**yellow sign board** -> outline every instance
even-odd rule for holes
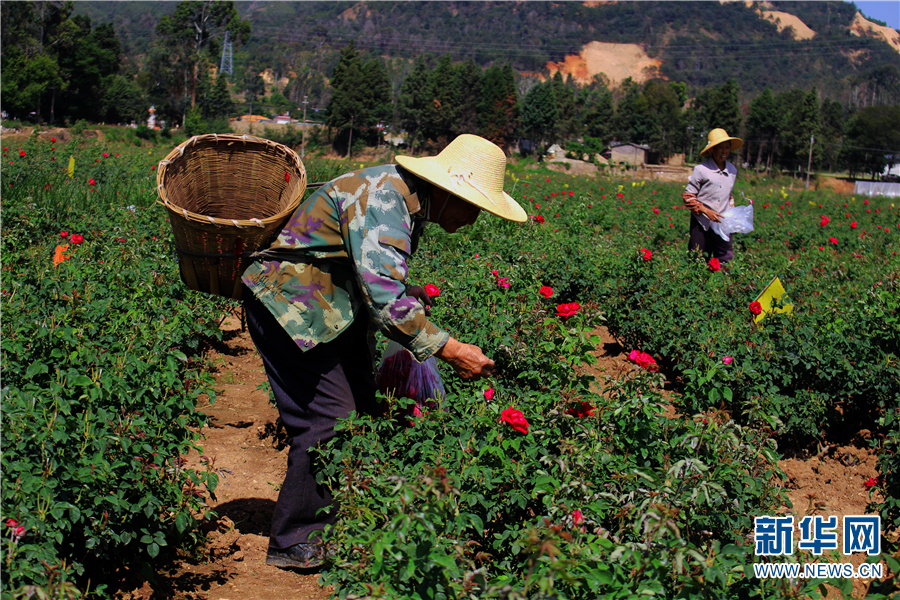
[[[70,156],[69,162],[68,165],[68,174],[70,178],[74,177],[75,164],[75,160],[73,156]]]
[[[776,275],[756,299],[760,304],[762,308],[762,312],[754,318],[755,322],[760,322],[768,313],[778,312],[791,313],[793,306],[789,301],[780,279]],[[778,306],[779,302],[782,305]]]

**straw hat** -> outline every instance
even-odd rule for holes
[[[436,156],[420,158],[396,156],[396,162],[417,176],[480,208],[510,221],[524,222],[528,219],[525,210],[510,196],[503,191],[506,157],[503,151],[493,143],[476,135],[462,134],[456,138]]]
[[[732,145],[731,150],[734,151],[742,147],[743,143],[742,139],[735,137],[730,137],[724,129],[718,128],[711,130],[708,134],[708,144],[699,154],[703,156],[711,149],[715,146],[726,141],[731,141]]]

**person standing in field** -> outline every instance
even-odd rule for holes
[[[733,191],[738,169],[727,159],[730,153],[742,147],[744,141],[739,138],[729,136],[724,129],[717,128],[710,131],[708,135],[708,143],[699,155],[707,157],[705,161],[695,167],[683,195],[684,202],[691,213],[690,226],[689,251],[699,250],[706,255],[717,259],[722,263],[726,263],[734,257],[733,248],[733,239],[726,241],[713,231],[709,224],[721,221],[721,213],[734,204]]]
[[[438,156],[422,158],[398,156],[395,164],[370,167],[347,173],[325,184],[299,206],[270,247],[254,255],[255,260],[243,275],[248,329],[263,361],[290,444],[287,472],[274,510],[266,564],[282,567],[317,568],[325,558],[320,532],[338,518],[329,489],[317,483],[308,450],[334,437],[336,421],[354,412],[379,415],[384,411],[377,401],[374,367],[376,330],[407,348],[420,363],[433,355],[448,363],[465,380],[490,376],[495,364],[476,346],[459,342],[428,319],[430,298],[422,287],[406,285],[408,261],[427,222],[434,222],[450,233],[475,222],[482,209],[510,221],[523,222],[528,218],[523,208],[502,190],[507,158],[501,149],[482,137],[466,134],[455,138]]]

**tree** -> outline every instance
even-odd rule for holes
[[[621,141],[628,141],[636,143],[649,143],[651,127],[648,112],[648,105],[640,87],[632,78],[628,77],[621,84],[618,91],[622,98],[617,105],[613,121],[614,136]]]
[[[104,79],[102,87],[104,91],[101,103],[101,110],[102,118],[109,122],[122,123],[141,122],[147,110],[147,101],[140,87],[136,82],[121,75],[113,75]]]
[[[576,91],[572,78],[567,75],[565,80],[559,70],[550,81],[557,111],[556,123],[551,131],[555,130],[557,134],[556,140],[565,140],[576,136],[582,124],[578,121],[575,101]]]
[[[419,55],[415,61],[412,70],[401,86],[398,99],[398,118],[401,128],[405,129],[407,134],[407,144],[412,152],[421,144],[422,129],[426,121],[426,115],[431,97],[431,81],[427,68],[428,55]]]
[[[585,118],[585,135],[592,137],[601,139],[604,145],[608,145],[613,136],[613,119],[614,115],[613,96],[611,90],[604,88],[598,91],[596,99],[593,105],[588,112]]]
[[[219,50],[218,40],[227,31],[233,44],[240,46],[249,38],[251,29],[249,21],[240,19],[232,0],[184,0],[179,3],[171,16],[164,16],[156,26],[157,40],[154,47],[164,51],[152,53],[153,64],[156,71],[168,69],[178,74],[175,78],[166,78],[166,87],[179,87],[177,83],[173,86],[173,82],[183,82],[181,93],[190,101],[181,101],[182,111],[186,115],[186,107],[195,107],[198,86],[203,72],[216,61]],[[164,95],[170,97],[179,95],[170,89]],[[157,86],[162,77],[157,77]]]
[[[725,84],[713,90],[705,97],[704,106],[704,116],[707,129],[722,128],[731,136],[741,136],[742,119],[738,97],[739,89],[734,79],[730,77]]]
[[[556,128],[558,117],[558,110],[552,81],[534,84],[527,93],[523,102],[521,117],[522,126],[532,140],[533,155],[537,155],[539,145],[542,149],[545,144],[545,136]]]
[[[477,133],[479,124],[478,117],[478,100],[480,96],[482,69],[471,59],[456,66],[455,80],[457,89],[457,114],[456,119],[452,125],[452,133],[454,138],[463,133]]]
[[[429,89],[431,93],[431,100],[426,106],[425,115],[426,123],[424,128],[426,137],[439,141],[438,145],[441,149],[448,144],[453,137],[453,128],[457,118],[459,91],[456,77],[457,73],[451,61],[450,55],[448,54],[442,57],[430,76]]]
[[[851,119],[848,127],[845,144],[844,156],[852,175],[856,173],[869,173],[873,179],[882,172],[889,159],[896,160],[900,155],[900,106],[878,105],[860,109]]]
[[[518,126],[518,96],[516,91],[514,74],[511,66],[508,62],[505,66],[491,66],[484,74],[482,81],[482,93],[479,105],[479,122],[482,136],[496,144],[506,151],[514,137]]]
[[[379,120],[388,118],[391,108],[391,89],[384,67],[376,59],[363,65],[353,41],[341,53],[341,57],[332,77],[333,95],[327,107],[326,124],[339,132],[334,141],[335,146],[346,144],[348,149],[352,147],[353,131],[373,127]]]
[[[820,159],[822,165],[827,165],[830,172],[834,172],[840,156],[840,146],[844,136],[844,126],[846,118],[843,106],[840,102],[824,99],[820,109],[822,119],[821,126],[821,144],[817,145],[820,150]]]
[[[765,163],[767,173],[771,166],[775,145],[779,130],[779,117],[775,101],[770,90],[766,87],[762,93],[752,100],[750,104],[750,110],[747,120],[747,149],[746,153],[748,157],[752,156],[752,149],[756,148],[756,155],[755,164],[758,171],[763,163],[763,151],[768,150],[768,156]]]
[[[671,84],[658,80],[651,80],[646,83],[642,92],[646,109],[647,122],[649,135],[647,141],[653,150],[659,153],[661,157],[667,157],[674,152],[677,139],[681,130],[681,106],[676,89]]]
[[[219,73],[210,92],[207,109],[209,117],[213,118],[222,117],[228,117],[234,110],[234,104],[229,93],[227,81],[226,77],[223,73]]]

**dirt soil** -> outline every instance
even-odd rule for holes
[[[120,600],[194,599],[198,600],[326,600],[332,591],[319,585],[319,574],[265,566],[268,530],[278,490],[286,469],[287,451],[279,443],[275,428],[277,414],[265,391],[256,388],[265,380],[264,367],[236,312],[222,322],[223,342],[214,342],[206,352],[215,367],[217,400],[198,407],[209,416],[209,426],[204,429],[203,456],[195,454],[189,457],[192,466],[203,469],[203,461],[210,462],[221,476],[215,499],[208,502],[219,517],[207,525],[209,544],[195,557],[185,557],[158,573],[157,582],[129,583],[115,595]],[[877,476],[875,457],[864,443],[869,432],[861,432],[850,445],[829,448],[819,456],[783,459],[780,464],[788,477],[786,486],[797,516],[806,514],[843,515],[865,514],[867,499],[865,480]],[[622,348],[604,326],[593,331],[601,340],[595,352],[598,362],[587,370],[596,377],[601,390],[605,381],[632,367],[627,360],[628,348]],[[855,592],[864,595],[865,584],[857,579]],[[675,393],[668,382],[662,392],[668,397]],[[677,419],[675,411],[669,408],[665,413]]]

